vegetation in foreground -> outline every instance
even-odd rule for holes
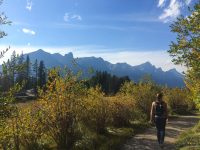
[[[184,150],[199,150],[200,148],[200,124],[199,122],[196,126],[189,130],[185,132],[180,135],[178,140],[176,144],[177,149]]]
[[[163,91],[165,94],[165,99],[167,102],[171,111],[172,112],[178,109],[176,106],[184,106],[188,112],[195,107],[193,103],[190,99],[187,99],[187,92],[183,89],[170,89],[158,86],[148,79],[144,80],[138,84],[131,82],[125,82],[118,93],[114,96],[109,96],[104,94],[99,86],[93,87],[87,87],[85,81],[79,80],[79,77],[73,75],[68,71],[65,76],[60,76],[59,69],[54,69],[49,71],[47,83],[38,93],[39,97],[36,101],[27,104],[23,106],[16,103],[9,102],[10,98],[4,94],[8,93],[10,92],[3,92],[5,98],[8,98],[0,101],[4,109],[1,113],[0,139],[1,149],[22,149],[29,150],[33,149],[37,150],[42,149],[56,149],[60,150],[69,149],[115,149],[136,132],[140,129],[143,129],[148,126],[149,114],[152,101],[154,101],[156,93]],[[15,89],[11,95],[20,89],[20,87]]]

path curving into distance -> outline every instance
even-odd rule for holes
[[[194,126],[200,119],[199,117],[195,115],[190,115],[192,116],[182,116],[171,118],[166,126],[166,132],[164,148],[161,150],[175,150],[175,143],[178,135],[182,132]],[[160,149],[157,142],[156,132],[156,128],[154,127],[150,127],[152,128],[145,129],[147,130],[143,132],[145,133],[137,134],[129,140],[128,139],[127,143],[122,146],[121,150],[158,150]]]

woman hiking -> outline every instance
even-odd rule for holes
[[[163,101],[162,97],[163,99],[163,95],[162,93],[158,93],[156,96],[156,101],[152,102],[150,117],[150,121],[151,123],[155,123],[157,131],[157,139],[160,147],[162,148],[163,146],[164,141],[165,133],[166,120],[168,119],[168,115],[167,104]]]

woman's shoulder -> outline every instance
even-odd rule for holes
[[[156,101],[154,101],[153,100],[152,105],[156,105]]]

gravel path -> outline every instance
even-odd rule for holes
[[[182,116],[174,118],[169,119],[169,121],[166,127],[166,131],[165,142],[163,150],[175,150],[175,148],[174,144],[176,140],[178,135],[182,132],[190,128],[195,125],[198,121],[199,120],[198,116],[194,116],[196,115],[192,116]],[[135,135],[135,136],[128,141],[127,142],[122,148],[121,150],[158,150],[160,149],[157,142],[156,131],[155,127],[150,127],[152,128],[148,128],[144,133]]]

